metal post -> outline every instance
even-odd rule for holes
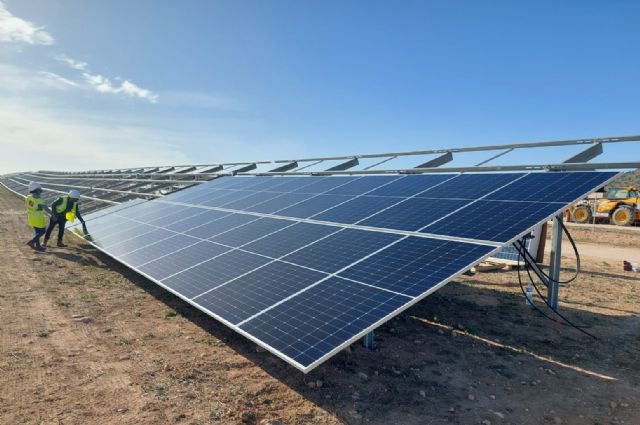
[[[363,341],[363,346],[368,349],[372,350],[375,348],[374,331],[371,331],[364,336]]]
[[[550,264],[549,275],[552,280],[548,282],[547,295],[547,301],[554,310],[557,310],[558,304],[558,292],[559,286],[558,281],[560,277],[561,257],[562,235],[562,231],[561,224],[563,220],[563,215],[561,214],[554,218],[552,233],[552,242],[550,258]]]

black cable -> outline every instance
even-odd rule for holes
[[[574,328],[580,332],[594,339],[598,339],[596,336],[584,330],[585,326],[578,326],[572,322],[563,315],[553,308],[539,290],[532,277],[529,270],[529,261],[524,252],[528,253],[527,249],[521,241],[513,242],[513,245],[519,254],[518,264],[520,262],[520,258],[524,259],[524,265],[526,269],[533,287],[535,288],[538,295],[549,308],[552,311],[563,320],[563,323],[549,316],[534,304],[530,303],[536,310],[546,318],[554,322]],[[520,268],[518,266],[518,278],[521,289],[526,298],[527,297],[521,277]]]
[[[538,268],[537,274],[541,274],[545,277],[542,280],[546,287],[547,283],[545,282],[552,282],[560,284],[567,284],[573,282],[577,278],[580,273],[581,267],[581,261],[578,249],[575,241],[566,227],[561,221],[555,221],[554,224],[559,223],[563,231],[566,235],[573,248],[576,258],[576,270],[574,275],[569,279],[565,281],[553,279],[542,270]],[[536,262],[535,260],[526,248],[524,250],[524,257],[532,264]]]

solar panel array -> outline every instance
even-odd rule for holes
[[[129,202],[86,216],[95,246],[307,373],[347,345],[421,299],[543,221],[563,210],[567,205],[614,178],[616,173],[580,172],[557,172],[553,173],[445,174],[354,176],[269,176],[223,177],[149,202]]]

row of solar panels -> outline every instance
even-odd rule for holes
[[[92,213],[86,218],[95,246],[307,373],[347,345],[421,299],[494,252],[613,178],[616,173],[556,173],[389,175],[382,176],[224,177],[150,201],[135,200]]]

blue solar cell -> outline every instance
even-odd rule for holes
[[[93,229],[90,230],[94,243],[101,247],[112,245],[128,239],[134,238],[154,230],[157,228],[155,227],[136,223],[133,226],[131,222],[123,221],[122,225],[115,231],[111,231],[104,235]]]
[[[192,298],[216,287],[228,281],[263,265],[270,261],[267,258],[237,250],[233,250],[169,277],[162,279],[162,283],[188,298]]]
[[[532,202],[486,201],[481,200],[471,204],[441,221],[425,228],[423,232],[427,233],[499,242],[507,242],[539,223],[562,208],[561,204],[554,203]]]
[[[292,177],[286,177],[275,176],[271,177],[268,177],[256,184],[246,188],[255,191],[266,191],[270,192],[272,191],[281,193],[277,190],[278,186],[279,186],[295,178]]]
[[[513,173],[503,174],[488,174],[465,174],[461,175],[416,195],[420,197],[437,198],[444,198],[448,199],[455,198],[459,198],[475,200],[509,183],[522,176],[522,174]]]
[[[138,233],[134,236],[130,235],[122,239],[112,241],[111,239],[109,243],[103,243],[102,248],[112,255],[121,255],[126,253],[143,247],[162,239],[165,239],[176,234],[164,229],[155,228],[150,226],[144,226],[150,230],[144,233]]]
[[[195,299],[200,305],[231,323],[236,324],[246,319],[272,305],[294,294],[325,277],[325,274],[285,263],[275,261],[252,272],[227,283]]]
[[[147,218],[143,221],[147,224],[162,226],[170,223],[197,215],[203,212],[201,208],[171,205],[167,205],[164,214],[158,214],[158,216]]]
[[[539,172],[530,174],[508,186],[490,195],[486,199],[526,201],[570,203],[590,192],[595,188],[601,187],[608,180],[615,176],[617,172],[573,172],[567,173],[547,172]]]
[[[365,282],[380,288],[398,292],[408,296],[415,297],[429,290],[453,275],[466,270],[495,248],[489,246],[458,242],[414,237],[407,237],[399,242],[341,272],[339,276]]]
[[[264,202],[280,196],[280,194],[275,192],[256,192],[237,200],[226,203],[221,204],[220,207],[226,209],[245,210],[250,207]]]
[[[243,249],[260,254],[269,256],[273,258],[279,258],[293,251],[340,230],[340,228],[322,225],[306,223],[297,223],[290,227],[285,228],[272,235],[264,237],[244,246]]]
[[[272,199],[252,206],[247,208],[246,211],[257,212],[267,214],[271,214],[278,210],[285,208],[311,198],[314,195],[308,194],[300,194],[286,193]]]
[[[356,177],[338,176],[329,176],[325,177],[322,177],[313,183],[302,187],[293,191],[293,192],[304,193],[318,194],[327,192],[340,186],[348,183],[356,179]]]
[[[308,218],[323,211],[336,206],[353,198],[354,197],[339,195],[317,195],[298,203],[287,208],[285,208],[275,211],[274,214],[282,216],[300,218]]]
[[[327,194],[348,195],[356,196],[357,195],[361,195],[387,184],[388,184],[403,177],[396,175],[389,175],[387,176],[368,176],[360,177],[327,192]]]
[[[337,206],[326,211],[311,217],[315,220],[330,221],[340,223],[353,224],[370,216],[401,201],[399,198],[363,196],[359,196],[343,204]]]
[[[245,224],[260,219],[258,217],[242,214],[231,214],[191,229],[183,233],[188,235],[203,239],[207,239]]]
[[[202,241],[190,246],[148,262],[138,268],[142,272],[158,280],[163,279],[180,271],[191,267],[229,251],[229,248],[207,241]]]
[[[295,223],[291,221],[266,218],[262,218],[218,235],[210,239],[211,241],[225,245],[236,247],[238,247],[253,241],[261,237],[277,231],[285,227],[294,225]]]
[[[175,235],[166,239],[161,239],[156,242],[146,245],[134,251],[123,254],[121,258],[131,266],[136,267],[162,256],[169,254],[196,243],[197,239],[183,235]]]
[[[371,326],[389,315],[409,301],[407,297],[333,277],[287,300],[241,325],[240,328],[287,356],[304,367],[310,366],[332,351],[338,348]]]
[[[272,188],[271,191],[274,191],[284,193],[288,193],[309,185],[313,184],[327,177],[318,177],[314,176],[308,177],[298,177],[287,177],[284,182]]]
[[[410,197],[415,195],[456,176],[457,175],[445,174],[430,175],[409,175],[403,176],[399,179],[373,191],[368,195],[379,196]]]
[[[361,258],[401,238],[401,236],[389,233],[373,232],[354,229],[344,229],[338,232],[283,258],[283,260],[329,273],[335,272]]]
[[[225,190],[225,193],[221,196],[210,197],[210,198],[201,202],[201,205],[212,207],[220,207],[231,202],[239,200],[247,197],[256,193],[256,192],[241,190]]]
[[[467,200],[436,199],[416,198],[410,198],[399,204],[377,214],[359,223],[359,225],[402,230],[415,231],[468,204]]]
[[[212,210],[199,209],[200,213],[168,224],[163,227],[178,232],[184,232],[207,223],[229,215],[232,213]]]

